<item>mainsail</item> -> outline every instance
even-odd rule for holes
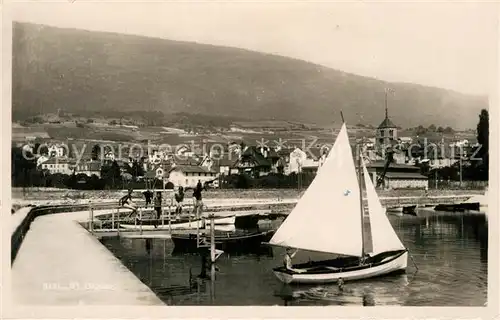
[[[354,162],[345,124],[343,124],[334,144],[320,170],[293,210],[277,231],[270,241],[272,245],[284,246],[306,250],[340,254],[354,256],[362,256],[362,229],[359,186]]]
[[[364,161],[362,160],[363,173],[368,202],[368,206],[372,243],[373,249],[372,253],[373,255],[384,252],[395,250],[403,250],[405,248],[393,228],[386,214],[386,210],[382,206],[371,179],[366,168]]]

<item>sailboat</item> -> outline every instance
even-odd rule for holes
[[[334,282],[341,278],[345,280],[358,280],[380,276],[395,272],[403,272],[407,269],[408,251],[402,243],[393,228],[380,201],[362,158],[358,158],[360,171],[357,173],[347,132],[346,124],[344,123],[324,163],[314,179],[297,204],[271,239],[268,245],[325,253],[340,256],[331,260],[314,261],[293,265],[290,270],[285,266],[274,268],[273,271],[279,280],[286,283],[323,283]],[[368,215],[364,211],[362,175],[366,188]],[[369,218],[369,228],[365,223]],[[370,232],[371,237],[365,237]]]

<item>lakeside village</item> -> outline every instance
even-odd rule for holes
[[[327,156],[328,146],[318,144],[311,147],[308,142],[299,144],[273,145],[272,140],[269,145],[259,144],[250,145],[234,142],[215,149],[209,142],[199,148],[191,148],[188,144],[169,152],[156,148],[151,148],[140,156],[125,148],[121,153],[127,155],[125,159],[117,154],[118,143],[113,151],[109,142],[104,145],[92,143],[92,147],[86,148],[78,163],[70,144],[63,145],[59,142],[51,140],[36,139],[12,144],[12,186],[17,187],[49,187],[91,190],[114,189],[173,189],[177,187],[192,188],[200,181],[208,188],[306,188]],[[386,110],[385,118],[375,130],[373,138],[360,138],[351,141],[351,145],[362,145],[361,149],[353,146],[353,153],[360,149],[367,162],[367,168],[374,182],[378,180],[377,187],[385,190],[442,188],[457,189],[461,188],[480,189],[487,187],[488,174],[487,165],[487,110],[482,110],[480,119],[486,118],[486,125],[478,124],[478,141],[461,140],[445,144],[444,140],[427,144],[415,137],[403,137],[398,135],[398,128],[390,118]],[[332,140],[338,132],[332,134]]]

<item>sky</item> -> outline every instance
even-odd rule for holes
[[[138,3],[111,1],[100,3],[80,0],[59,0],[50,2],[30,1],[11,3],[10,14],[13,20],[51,25],[55,26],[143,35],[169,39],[235,47],[301,59],[343,71],[393,82],[409,82],[455,90],[464,93],[486,95],[492,91],[499,38],[498,31],[499,6],[494,2],[462,2],[440,1],[399,2],[350,1],[338,2],[272,1],[216,1],[208,2],[166,1]]]

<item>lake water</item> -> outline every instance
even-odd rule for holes
[[[299,306],[322,305],[393,305],[416,306],[483,306],[487,300],[487,230],[487,221],[482,214],[471,215],[454,213],[442,213],[419,211],[419,216],[389,217],[399,236],[410,251],[419,269],[418,273],[409,258],[407,273],[362,281],[346,282],[345,289],[341,292],[336,285],[284,285],[275,278],[271,268],[281,265],[284,251],[279,248],[273,248],[261,254],[231,256],[224,253],[217,261],[217,269],[215,281],[198,279],[201,268],[200,256],[175,253],[173,243],[168,239],[151,239],[147,250],[145,239],[103,239],[103,244],[116,256],[143,282],[147,285],[168,305],[230,305],[234,306],[255,305],[295,305]],[[299,252],[293,262],[306,261],[310,258],[327,258],[322,255]],[[270,222],[260,227],[277,227],[280,222]]]

